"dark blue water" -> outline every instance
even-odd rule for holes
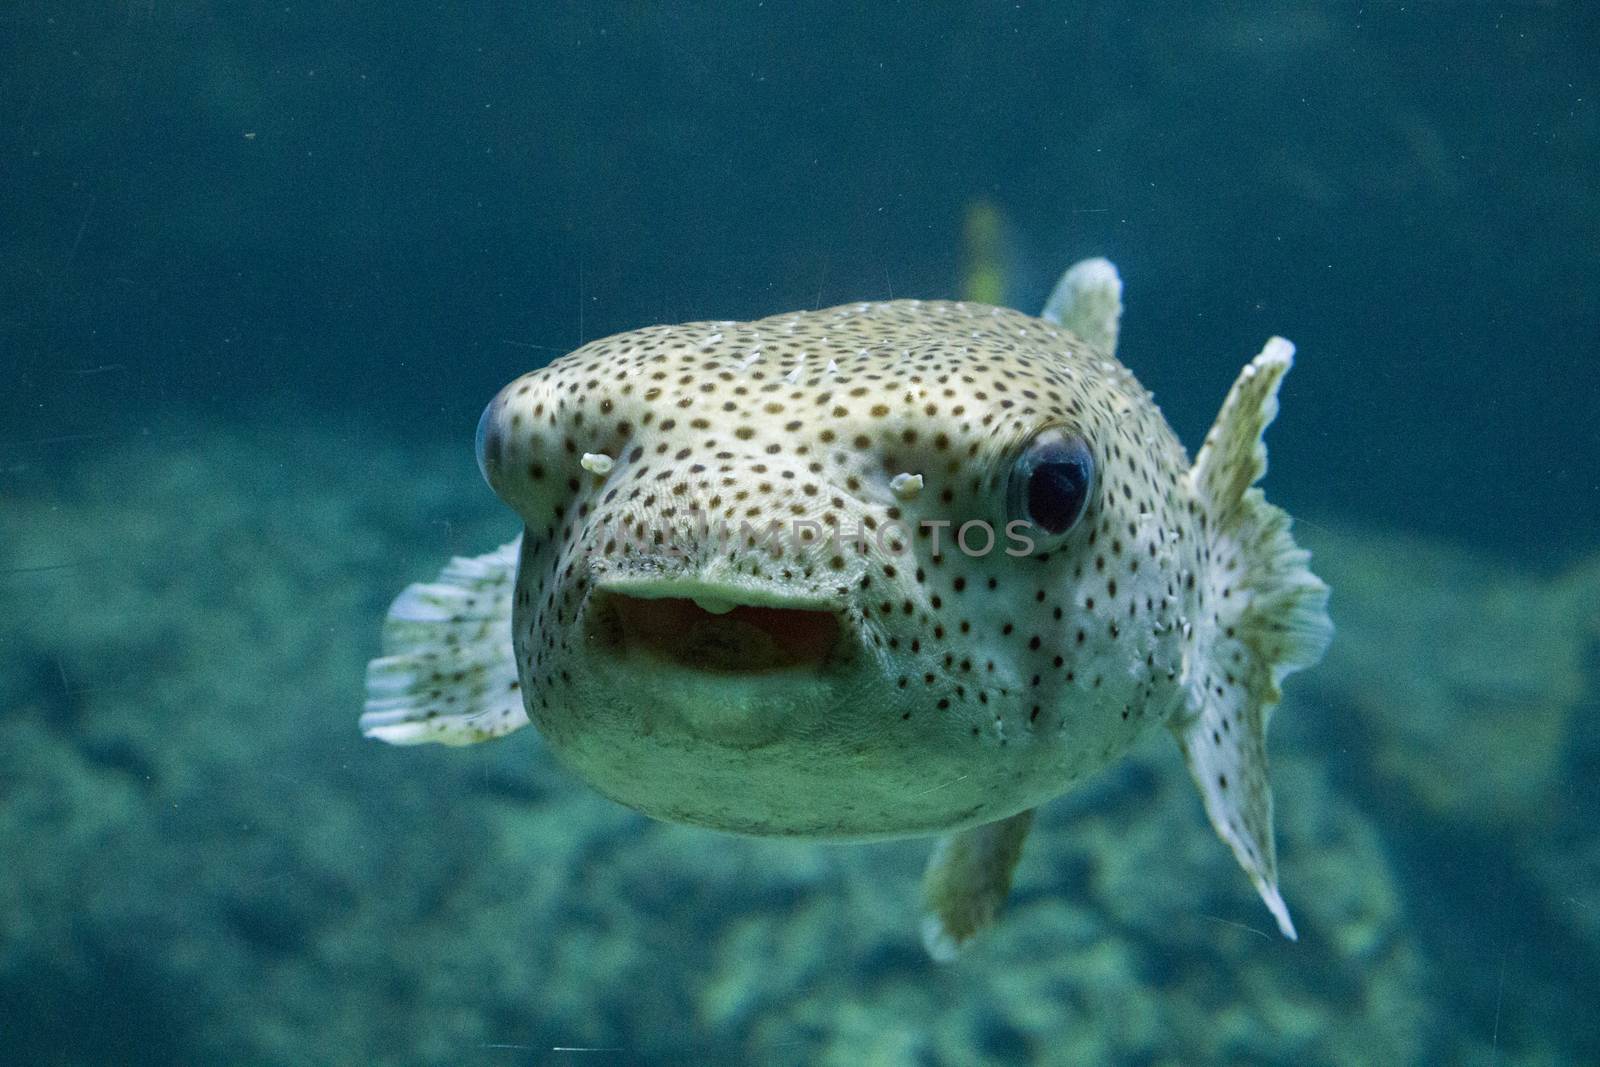
[[[907,4],[235,5],[132,0],[116,5],[13,3],[0,16],[0,1061],[21,1063],[1066,1062],[1591,1062],[1600,1057],[1600,795],[1600,473],[1600,18],[1583,3]],[[919,843],[851,850],[740,841],[650,824],[588,793],[523,736],[461,752],[383,750],[355,736],[363,667],[393,592],[515,532],[472,469],[471,427],[499,385],[587,340],[650,323],[755,316],[858,299],[960,296],[989,265],[1009,305],[1035,312],[1063,267],[1089,254],[1114,258],[1127,286],[1120,352],[1192,447],[1239,367],[1275,332],[1299,345],[1271,443],[1270,497],[1293,512],[1333,589],[1337,642],[1322,668],[1294,680],[1274,732],[1287,898],[1309,920],[1300,945],[1275,942],[1163,742],[1041,820],[1003,934],[953,969],[924,962],[914,936]],[[973,215],[999,219],[994,241],[973,241]]]

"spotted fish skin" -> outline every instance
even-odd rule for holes
[[[480,740],[532,721],[560,758],[603,793],[658,818],[747,834],[860,839],[946,833],[926,881],[928,948],[947,957],[991,918],[1004,894],[1034,807],[1111,762],[1158,725],[1177,734],[1216,825],[1291,935],[1277,890],[1262,736],[1283,675],[1317,659],[1328,636],[1322,588],[1287,534],[1287,519],[1250,487],[1266,467],[1261,441],[1291,349],[1277,340],[1246,370],[1194,466],[1146,391],[1113,356],[1121,285],[1109,263],[1092,261],[1070,271],[1044,319],[982,304],[936,301],[867,302],[762,319],[652,327],[598,340],[507,385],[486,409],[479,430],[479,463],[491,487],[524,521],[507,630],[516,680],[453,679],[436,648],[373,662],[388,704],[363,719],[368,732],[396,742]],[[1061,431],[1086,444],[1096,473],[1081,517],[1062,535],[1024,526],[1027,548],[1009,536],[1018,456],[1045,431]],[[447,706],[454,682],[473,687],[469,714]],[[409,709],[394,705],[399,690],[416,695]]]
[[[558,751],[615,798],[660,817],[748,833],[881,838],[992,821],[1032,806],[1123,753],[1145,728],[1166,721],[1179,705],[1185,621],[1202,609],[1194,577],[1202,550],[1183,452],[1146,393],[1120,364],[1047,322],[984,304],[899,301],[856,304],[759,320],[656,327],[598,341],[510,384],[488,410],[483,451],[490,483],[526,520],[514,624],[517,658],[531,716]],[[728,679],[683,677],[592,653],[598,634],[589,593],[609,580],[717,594],[743,603],[814,604],[840,613],[846,648],[812,678],[755,679],[730,713],[704,710]],[[1040,428],[1068,425],[1093,443],[1099,472],[1097,497],[1072,536],[1056,550],[1017,558],[1004,552],[1006,482],[1017,450]],[[840,539],[780,537],[753,549],[737,536],[692,540],[695,513],[733,525],[815,520]],[[889,484],[899,472],[921,473],[925,485],[915,500],[900,501]],[[626,529],[645,541],[666,530],[678,553],[650,553],[617,534]],[[578,465],[585,451],[614,455],[617,465],[600,481]],[[680,758],[662,758],[651,725],[677,733],[681,722]],[[901,554],[875,536],[895,522],[908,530]],[[966,537],[972,555],[954,541],[960,526],[978,519]],[[983,556],[987,528],[998,544]]]

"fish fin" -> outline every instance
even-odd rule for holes
[[[1041,313],[1041,318],[1062,326],[1108,355],[1115,355],[1120,321],[1122,284],[1116,268],[1107,258],[1099,257],[1080,261],[1068,269],[1058,282]]]
[[[1204,509],[1204,533],[1210,562],[1198,613],[1209,624],[1185,657],[1186,712],[1173,725],[1212,824],[1251,879],[1285,936],[1295,939],[1295,930],[1278,890],[1265,734],[1284,676],[1320,661],[1333,631],[1326,609],[1328,589],[1308,568],[1309,554],[1292,540],[1289,515],[1270,504],[1253,484],[1266,472],[1267,460],[1262,434],[1276,415],[1278,384],[1291,365],[1294,349],[1288,341],[1274,336],[1238,377],[1190,472],[1191,484]]]
[[[945,835],[936,842],[922,882],[923,907],[922,938],[929,955],[938,962],[952,961],[971,938],[994,920],[1010,889],[1013,876],[1034,817],[1034,809],[1028,809],[1012,816]]]
[[[516,671],[511,629],[512,604],[521,538],[485,555],[452,559],[435,582],[410,584],[392,603],[382,631],[382,656],[367,664],[365,709],[358,722],[363,735],[394,744],[438,743],[461,746],[504,735],[529,724]]]

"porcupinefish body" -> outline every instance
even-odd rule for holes
[[[1114,357],[1122,288],[1111,263],[1091,259],[1068,270],[1040,319],[980,303],[877,301],[761,319],[651,327],[596,341],[508,384],[485,409],[476,441],[484,478],[525,524],[521,538],[482,558],[453,560],[436,582],[408,587],[389,610],[382,657],[370,664],[363,732],[392,743],[473,744],[534,723],[560,759],[605,795],[657,818],[745,834],[866,839],[940,833],[924,882],[924,943],[947,959],[999,910],[1036,806],[1121,756],[1144,732],[1163,725],[1177,736],[1213,822],[1289,937],[1294,931],[1278,891],[1263,737],[1284,675],[1318,660],[1330,636],[1325,589],[1290,536],[1288,517],[1251,487],[1266,470],[1262,441],[1293,347],[1277,337],[1241,373],[1192,465],[1149,395]]]

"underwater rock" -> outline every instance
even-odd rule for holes
[[[1586,566],[1553,581],[1459,550],[1397,535],[1375,538],[1307,524],[1300,529],[1335,594],[1330,610],[1339,634],[1325,664],[1306,685],[1333,705],[1353,711],[1371,751],[1366,757],[1374,773],[1430,816],[1486,831],[1544,824],[1561,783],[1561,763],[1577,708],[1594,689],[1585,661],[1596,642],[1600,568]]]
[[[1503,822],[1550,796],[1583,680],[1562,622],[1492,644],[1473,626],[1536,625],[1515,606],[1516,578],[1468,557],[1356,534],[1305,528],[1334,584],[1335,665],[1310,673],[1279,714],[1273,743],[1284,890],[1302,930],[1298,944],[1275,937],[1227,856],[1215,848],[1178,757],[1162,742],[1041,812],[1006,920],[951,968],[929,964],[912,932],[925,841],[841,847],[752,840],[658,824],[594,796],[527,735],[454,753],[392,750],[358,738],[350,722],[387,591],[430,572],[440,557],[504,537],[463,447],[360,443],[323,430],[285,427],[253,434],[195,432],[183,450],[133,444],[32,483],[0,509],[0,572],[16,607],[0,616],[0,854],[0,1019],[0,1060],[305,1062],[309,1057],[378,1064],[539,1063],[554,1046],[614,1049],[635,1061],[792,1063],[1221,1062],[1436,1062],[1490,1047],[1495,974],[1486,974],[1489,1014],[1462,1027],[1424,919],[1433,900],[1400,874],[1396,809],[1478,821],[1431,761],[1460,766],[1474,733],[1458,719],[1512,706],[1562,719],[1542,730],[1525,773],[1489,768],[1510,795],[1458,780]],[[1544,847],[1567,866],[1520,855],[1565,936],[1590,937],[1594,832],[1574,819]],[[1511,972],[1496,1053],[1506,1063],[1550,1051],[1529,1005],[1552,995],[1556,979]],[[1418,614],[1459,647],[1534,660],[1489,672],[1432,642]],[[1395,803],[1355,792],[1369,778],[1393,784]],[[1427,708],[1456,726],[1391,721]],[[1533,588],[1547,613],[1570,603]]]

